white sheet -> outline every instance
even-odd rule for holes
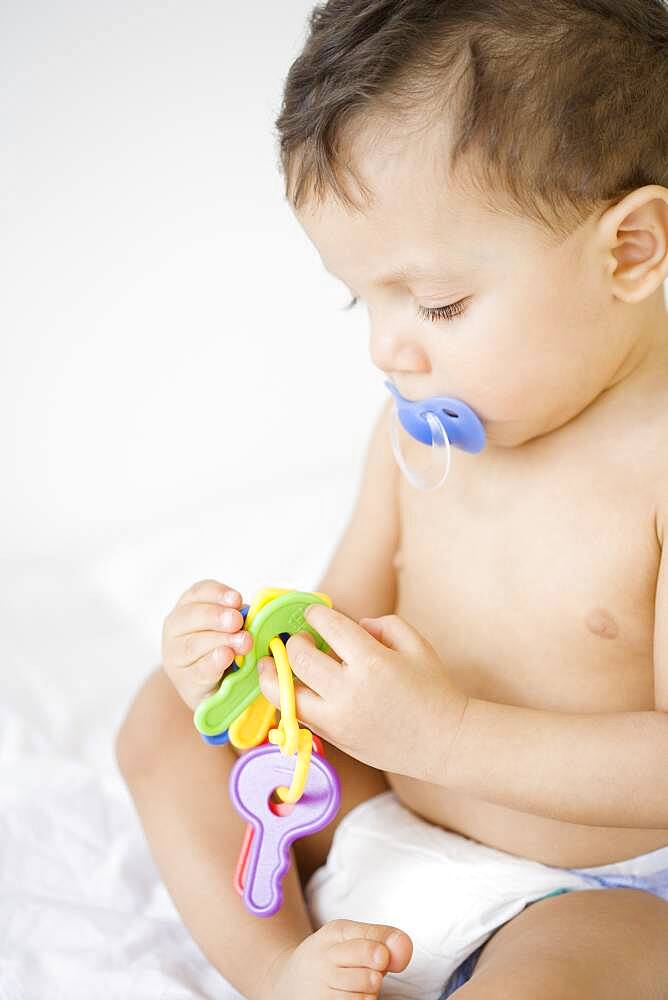
[[[197,579],[212,576],[241,588],[246,601],[260,585],[314,587],[346,518],[348,505],[355,471],[334,470],[299,496],[232,497],[221,511],[185,513],[181,519],[126,529],[124,537],[96,550],[84,544],[81,552],[3,560],[0,570],[0,636],[2,695],[0,702],[0,1000],[238,1000],[239,994],[212,968],[191,939],[158,876],[133,807],[113,759],[112,737],[138,684],[159,660],[159,637],[164,617],[183,590]]]

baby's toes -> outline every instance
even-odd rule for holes
[[[328,950],[328,958],[336,966],[347,971],[360,968],[385,972],[389,962],[390,954],[385,945],[376,940],[359,937],[340,941],[332,945]],[[358,934],[362,927],[368,925],[358,925]]]
[[[336,1000],[342,1000],[352,994],[358,1000],[369,998],[377,998],[383,981],[383,973],[375,969],[363,967],[344,967],[337,964],[331,973],[331,979],[328,978],[328,984],[332,989]]]
[[[390,960],[389,965],[386,971],[397,972],[403,971],[407,966],[411,960],[413,949],[412,941],[409,935],[397,928],[391,928],[391,932],[384,942],[390,953]]]
[[[412,941],[404,932],[393,926],[372,924],[346,920],[335,920],[321,928],[332,941],[329,951],[330,960],[343,967],[361,966],[382,971],[400,972],[407,966],[412,954]]]

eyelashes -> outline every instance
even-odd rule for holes
[[[450,321],[462,315],[465,310],[464,305],[467,299],[463,299],[457,302],[438,307],[428,308],[421,305],[417,305],[417,314],[419,318],[433,322],[445,320]],[[344,311],[350,310],[358,303],[359,299],[357,296],[353,296],[347,304],[343,307]]]
[[[420,305],[417,306],[417,313],[420,318],[427,319],[433,322],[441,320],[453,320],[464,313],[464,304],[466,300],[461,300],[455,303],[433,308],[427,308]]]

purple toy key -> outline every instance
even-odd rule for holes
[[[283,898],[281,882],[290,864],[289,848],[296,839],[317,832],[327,825],[337,813],[340,802],[340,787],[337,773],[330,763],[318,754],[312,754],[304,792],[289,814],[280,816],[271,811],[269,798],[278,786],[290,786],[295,766],[295,758],[283,754],[278,746],[264,744],[245,753],[236,760],[230,775],[230,796],[235,807],[242,817],[252,824],[254,830],[245,872],[244,903],[257,916],[270,916],[280,908]]]

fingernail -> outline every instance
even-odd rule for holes
[[[240,599],[240,595],[237,591],[229,590],[224,593],[223,598],[224,601],[232,603],[235,603],[238,598]]]
[[[237,628],[239,611],[221,611],[220,616],[221,625],[226,625],[230,628]]]

